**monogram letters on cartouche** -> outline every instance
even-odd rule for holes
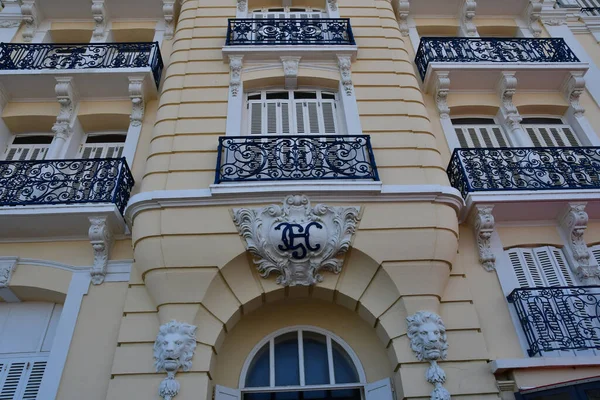
[[[246,245],[247,250],[254,255],[254,261],[262,277],[266,278],[273,272],[281,274],[277,278],[277,283],[284,286],[312,285],[322,281],[321,271],[326,270],[337,274],[341,271],[344,253],[348,250],[359,219],[359,207],[333,207],[319,203],[313,209],[307,196],[301,195],[292,195],[285,198],[283,206],[275,205],[253,209],[245,208],[233,210],[233,220]]]

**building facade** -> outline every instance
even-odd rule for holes
[[[565,400],[600,399],[600,35],[599,0],[60,0],[1,0],[0,35],[0,399],[321,400],[482,399]]]

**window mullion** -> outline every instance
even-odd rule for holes
[[[305,377],[304,360],[303,339],[303,334],[302,330],[298,330],[298,341],[299,363],[299,370],[300,386],[305,386]]]
[[[275,387],[275,353],[274,338],[270,338],[272,339],[269,342],[269,355],[270,361],[269,359],[270,367],[269,365],[270,379],[270,387]]]
[[[331,337],[327,335],[326,338],[327,347],[328,363],[330,380],[330,384],[333,385],[335,384],[335,380],[334,367],[333,361],[332,346]]]

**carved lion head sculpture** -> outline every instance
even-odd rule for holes
[[[188,324],[175,321],[171,321],[161,326],[154,345],[154,351],[155,367],[157,372],[175,372],[181,367],[183,371],[187,371],[191,368],[192,360],[196,346],[196,327]]]
[[[411,342],[411,347],[419,360],[433,361],[446,359],[448,346],[445,326],[440,316],[434,313],[426,311],[421,311],[407,318],[408,326],[408,336]]]

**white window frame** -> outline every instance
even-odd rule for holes
[[[86,147],[91,147],[102,148],[102,155],[98,158],[107,158],[106,153],[109,147],[114,146],[121,146],[121,156],[116,158],[121,158],[123,157],[127,136],[127,131],[108,131],[104,132],[93,132],[85,134],[79,148],[77,152],[77,158],[82,158],[83,152]],[[101,136],[103,135],[117,135],[122,136],[126,139],[121,142],[97,143],[92,143],[88,144],[87,141],[89,137],[97,136]]]
[[[338,336],[324,329],[312,326],[302,325],[283,328],[272,333],[260,341],[253,349],[245,360],[240,376],[239,383],[239,389],[242,393],[247,392],[264,392],[304,390],[311,389],[311,390],[359,388],[364,391],[367,384],[366,379],[366,375],[358,357],[351,347],[342,339]],[[332,341],[334,341],[343,348],[351,359],[358,374],[359,382],[355,383],[345,384],[305,385],[303,381],[304,369],[300,368],[300,385],[298,386],[275,386],[274,358],[274,340],[278,337],[285,334],[293,332],[299,332],[299,362],[301,367],[304,365],[303,359],[302,336],[302,331],[314,332],[325,336],[327,341],[330,381],[334,380],[333,364],[332,359]],[[271,357],[269,370],[270,372],[270,387],[259,387],[245,388],[246,377],[252,362],[257,354],[267,343],[269,343]]]
[[[328,18],[328,11],[327,9],[307,7],[294,7],[284,6],[286,7],[267,7],[258,9],[254,9],[249,12],[249,17],[253,18],[257,18],[255,14],[269,14],[267,13],[283,14],[284,19],[294,18],[298,18],[297,16],[293,17],[289,16],[292,14],[314,14],[318,13],[320,14],[319,18]],[[291,8],[298,9],[304,9],[304,11],[290,11]],[[285,10],[283,11],[269,11],[275,9],[279,9],[282,8]],[[313,18],[308,15],[306,16],[302,16],[299,18]]]
[[[515,147],[514,141],[505,126],[498,122],[497,118],[487,115],[472,115],[464,116],[454,116],[449,119],[452,125],[452,132],[445,132],[449,146],[452,151],[456,148],[464,148],[461,144],[456,131],[457,127],[462,127],[462,129],[468,129],[468,127],[472,127],[476,129],[480,129],[486,127],[490,127],[499,128],[504,139],[508,147]],[[455,124],[454,119],[484,119],[482,118],[493,120],[493,124]],[[486,146],[482,146],[478,147],[472,146],[468,146],[468,148],[489,148]],[[470,138],[465,138],[467,142],[471,142]],[[455,146],[451,145],[453,141],[458,145]],[[492,138],[493,141],[500,143],[494,138]],[[494,146],[498,148],[503,146]],[[481,136],[479,133],[477,136]]]
[[[573,125],[569,119],[562,116],[543,114],[529,114],[520,116],[523,118],[546,118],[560,120],[563,124],[535,124],[521,123],[525,134],[530,141],[531,141],[532,147],[537,147],[526,128],[539,127],[543,127],[549,129],[553,127],[564,129],[567,128],[571,130],[571,132],[578,144],[574,145],[570,143],[565,143],[565,147],[574,147],[583,146],[585,136],[584,138],[579,130]],[[552,138],[552,141],[557,143],[554,146],[545,146],[539,139],[539,134],[536,132],[538,139],[542,145],[541,147],[564,147],[558,144],[556,139]]]
[[[317,8],[296,6],[290,7],[292,8],[303,8],[315,10],[320,10],[323,14],[323,18],[340,18],[339,7],[337,7],[335,11],[327,7],[326,0],[322,0],[324,4],[324,8],[317,7]],[[258,9],[253,9],[243,8],[240,11],[240,7],[236,7],[236,18],[252,18],[253,12]],[[277,6],[262,8],[260,9],[281,8],[287,9],[291,8],[283,5],[286,0],[282,0],[281,6],[277,7]]]
[[[54,140],[54,134],[45,132],[34,132],[36,133],[11,134],[8,140],[8,142],[1,155],[1,160],[6,160],[10,150],[15,147],[29,148],[31,152],[36,149],[45,149],[44,156],[40,160],[45,159]],[[47,144],[31,144],[15,145],[14,142],[16,138],[23,137],[32,137],[35,136],[43,136],[52,138],[51,142]],[[15,161],[19,161],[18,157],[12,160]],[[27,158],[26,160],[32,160]]]

